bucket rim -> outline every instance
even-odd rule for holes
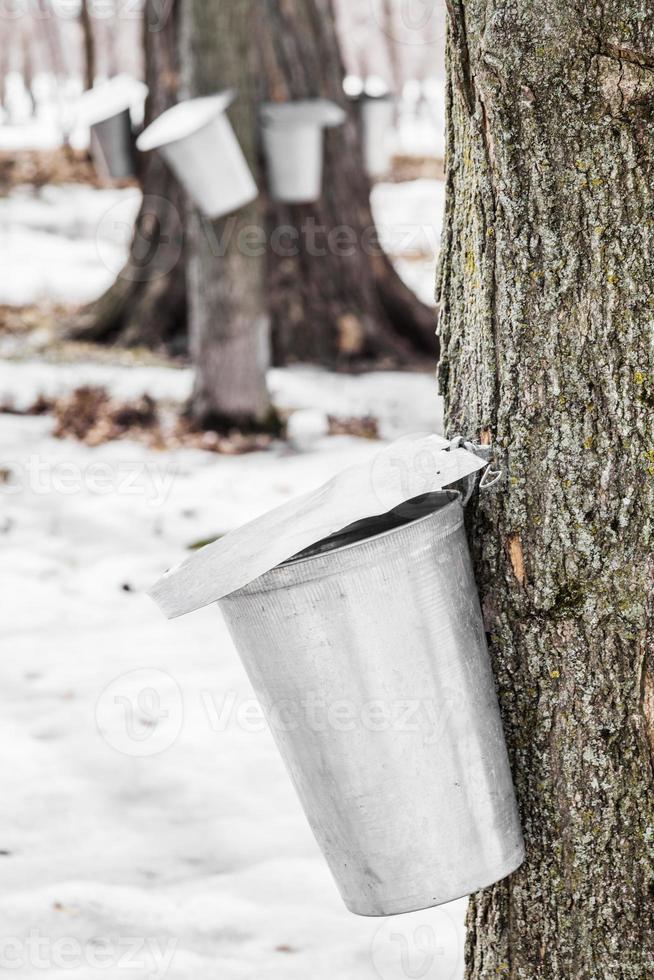
[[[91,127],[120,115],[143,104],[148,95],[149,90],[147,85],[128,74],[124,73],[115,76],[87,90],[80,95],[76,104],[76,123]]]
[[[246,584],[218,599],[218,603],[275,592],[293,585],[306,584],[331,572],[321,569],[312,576],[312,569],[318,569],[320,561],[356,558],[357,549],[363,554],[364,550],[396,535],[402,535],[436,517],[450,515],[450,523],[446,523],[442,533],[435,527],[433,533],[436,540],[449,536],[462,526],[464,518],[461,493],[454,490],[436,490],[407,500],[400,507],[424,498],[437,496],[448,498],[442,506],[435,506],[418,518],[401,523],[387,529],[315,554],[291,558],[271,567]],[[365,518],[307,546],[307,551],[375,517]],[[460,509],[459,519],[452,523],[451,510],[458,505]],[[299,577],[290,583],[284,580],[287,575]],[[376,515],[381,518],[400,508],[394,508],[384,514]]]
[[[280,570],[298,566],[319,559],[334,555],[340,555],[347,551],[370,544],[391,536],[411,529],[433,518],[435,514],[444,513],[457,504],[461,504],[461,494],[457,491],[441,490],[422,495],[426,497],[443,497],[447,498],[446,502],[441,506],[435,504],[428,512],[413,520],[408,520],[390,528],[335,547],[331,549],[304,556],[300,551],[300,557],[292,557],[268,570],[264,575]],[[342,530],[310,546],[306,550],[328,541],[332,537],[337,537],[349,529],[344,527]],[[418,501],[422,497],[415,497],[405,502],[404,506]],[[355,522],[351,527],[364,522]],[[256,580],[249,584],[253,585]],[[392,514],[393,510],[387,513]]]
[[[267,102],[261,106],[260,117],[264,129],[275,128],[314,128],[320,130],[326,128],[332,128],[342,125],[346,119],[346,111],[336,103],[328,99],[316,98],[282,102]]]

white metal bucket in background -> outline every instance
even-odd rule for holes
[[[134,143],[131,111],[141,111],[148,93],[147,85],[128,75],[119,75],[84,92],[77,102],[75,113],[75,123],[90,127],[91,154],[98,173],[104,178],[125,179],[135,175]]]
[[[382,516],[360,521],[218,601],[312,827],[349,909],[361,915],[391,915],[446,903],[498,881],[520,866],[524,856],[522,836],[463,519],[463,508],[458,494],[438,492],[411,501]]]
[[[231,90],[212,96],[189,100],[172,107],[155,120],[138,138],[137,146],[140,151],[159,150],[190,196],[203,213],[211,218],[218,218],[242,207],[256,199],[258,190],[243,152],[225,112],[237,94]]]
[[[343,123],[346,117],[344,111],[337,105],[327,100],[316,99],[285,103],[269,103],[263,106],[261,114],[263,146],[267,164],[269,191],[274,200],[287,203],[309,203],[318,200],[322,194],[324,128],[337,126]]]
[[[102,178],[119,180],[133,177],[135,173],[134,142],[129,108],[109,118],[93,124],[90,129],[91,153],[96,169]]]
[[[382,177],[389,172],[392,160],[391,143],[390,139],[393,127],[394,115],[394,103],[391,96],[376,97],[363,97],[360,101],[362,132],[366,169],[369,175],[374,178]]]

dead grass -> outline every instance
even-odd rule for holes
[[[418,179],[430,179],[443,180],[445,175],[444,160],[435,157],[417,156],[402,154],[393,158],[389,180],[398,183]]]
[[[53,436],[59,439],[74,439],[90,447],[96,447],[116,440],[129,439],[157,450],[172,450],[182,448],[193,448],[226,455],[237,455],[269,448],[273,440],[272,435],[243,433],[236,430],[225,433],[201,430],[187,417],[179,415],[179,411],[160,404],[146,394],[135,400],[126,401],[113,398],[103,386],[81,386],[67,396],[51,399],[40,396],[28,409],[19,412],[10,404],[0,405],[0,411],[9,414],[33,415],[53,414],[55,422]]]
[[[87,151],[80,151],[65,146],[50,150],[21,150],[0,152],[0,194],[6,194],[15,186],[28,184],[39,187],[49,184],[84,183],[96,187],[109,186],[97,174]],[[111,186],[136,186],[134,181],[112,182]]]

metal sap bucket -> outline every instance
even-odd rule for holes
[[[394,119],[394,101],[390,95],[375,97],[363,96],[360,101],[360,106],[365,165],[368,175],[376,179],[385,175],[390,171],[392,157],[390,140]]]
[[[233,89],[213,96],[193,99],[177,104],[157,118],[137,139],[137,148],[143,152],[158,149],[194,202],[206,216],[214,219],[239,209],[257,198],[258,190],[244,154],[225,112],[236,96]]]
[[[129,108],[124,111],[92,125],[90,130],[91,146],[91,153],[96,169],[101,177],[111,179],[125,179],[135,176],[135,159],[133,135]]]
[[[263,147],[266,160],[270,195],[274,200],[289,203],[307,203],[317,201],[322,194],[324,128],[337,126],[345,122],[346,114],[338,105],[327,100],[318,99],[284,103],[269,103],[263,106],[261,114]]]
[[[141,109],[148,92],[147,86],[128,75],[120,75],[87,91],[80,97],[77,108],[77,122],[90,126],[90,151],[98,174],[105,179],[122,180],[135,176],[135,154],[131,110]]]
[[[523,842],[459,495],[440,491],[410,501],[381,516],[359,521],[271,570],[218,602],[262,706],[307,816],[349,910],[362,915],[391,915],[443,904],[494,883],[515,870],[524,860]]]

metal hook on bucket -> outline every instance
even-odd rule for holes
[[[493,446],[474,443],[459,435],[450,440],[450,450],[463,448],[489,463],[479,479],[479,490],[483,493],[497,491],[504,478],[504,469],[493,462],[494,450]],[[467,506],[477,485],[478,474],[474,473],[467,477],[467,491],[462,500],[463,508]]]

